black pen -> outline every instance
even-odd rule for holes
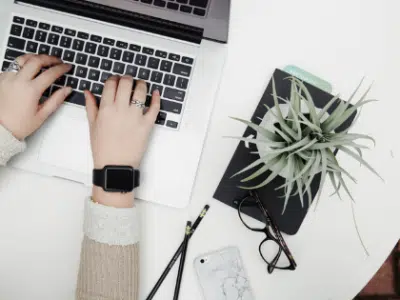
[[[181,254],[181,258],[178,271],[177,277],[174,294],[173,300],[177,300],[179,299],[179,295],[181,284],[183,273],[186,257],[187,250],[189,238],[191,231],[191,226],[192,224],[189,220],[185,228],[184,243],[183,249]]]
[[[155,285],[146,299],[147,300],[152,300],[161,285],[179,257],[182,252],[184,245],[184,241],[183,241],[177,250],[167,266]],[[192,226],[190,234],[188,238],[190,239],[199,225],[209,209],[209,205],[206,205]]]

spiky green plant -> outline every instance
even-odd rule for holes
[[[300,202],[304,205],[303,198],[306,193],[310,202],[312,198],[310,186],[314,178],[321,173],[317,202],[321,194],[322,187],[328,175],[337,194],[340,198],[340,190],[342,186],[351,199],[353,198],[343,177],[347,177],[355,183],[356,179],[344,167],[340,165],[334,154],[335,148],[357,161],[381,178],[377,172],[362,158],[362,149],[369,148],[355,141],[362,139],[371,140],[375,145],[375,140],[368,135],[348,133],[359,117],[360,111],[351,126],[342,132],[335,131],[364,105],[376,100],[366,100],[370,87],[357,102],[351,104],[361,85],[362,81],[350,98],[347,102],[339,101],[339,95],[334,97],[319,111],[315,107],[312,95],[302,81],[294,77],[290,77],[286,79],[291,81],[291,90],[290,99],[283,99],[277,95],[274,78],[272,82],[272,94],[274,101],[275,112],[269,107],[265,105],[271,114],[276,118],[278,126],[274,125],[274,131],[245,120],[234,118],[252,128],[257,132],[257,138],[237,138],[243,141],[259,145],[264,144],[271,148],[268,153],[232,176],[234,177],[259,166],[257,170],[249,176],[240,181],[245,184],[271,169],[270,175],[261,184],[254,186],[240,186],[244,189],[258,189],[268,184],[285,169],[287,171],[285,184],[277,188],[284,189],[284,213],[290,196],[299,194]],[[280,107],[279,100],[289,106],[289,113],[284,117]],[[302,113],[301,108],[302,101],[307,105],[308,113]],[[328,111],[334,104],[338,105],[327,118]]]

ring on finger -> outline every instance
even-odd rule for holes
[[[14,61],[10,63],[10,65],[6,68],[4,72],[18,73],[21,69],[21,67],[17,60],[14,60]]]
[[[138,108],[143,109],[145,108],[145,103],[141,101],[134,99],[133,98],[130,102],[131,107],[133,105],[134,105]]]

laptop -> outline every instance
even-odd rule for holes
[[[162,102],[161,107],[146,155],[141,166],[141,185],[136,194],[137,198],[181,209],[188,205],[203,147],[225,59],[229,25],[230,0],[26,0],[2,0],[2,8],[0,13],[1,65],[3,71],[17,57],[26,53],[48,54],[58,57],[74,66],[70,72],[56,81],[45,93],[46,98],[63,86],[71,86],[75,91],[42,128],[27,140],[28,148],[26,152],[14,158],[9,164],[14,167],[48,176],[52,176],[74,181],[90,186],[93,166],[90,145],[89,133],[84,104],[83,90],[90,89],[100,102],[104,83],[112,74],[127,74],[147,82],[149,90],[147,105],[151,99],[150,94],[155,89],[160,89]]]

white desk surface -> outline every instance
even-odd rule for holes
[[[400,236],[400,201],[398,197],[398,170],[400,163],[399,121],[400,99],[397,90],[399,86],[400,54],[400,2],[395,0],[343,0],[327,1],[310,0],[298,1],[234,0],[232,10],[232,22],[228,58],[191,204],[188,209],[178,210],[139,202],[142,223],[140,299],[144,299],[181,241],[185,220],[195,218],[205,203],[211,204],[211,210],[191,241],[180,299],[189,300],[202,299],[191,262],[197,255],[234,244],[240,248],[256,299],[300,300],[349,299],[355,296],[381,265]],[[250,117],[274,69],[289,64],[295,64],[330,81],[344,97],[349,95],[362,76],[366,76],[367,82],[375,81],[370,97],[381,100],[366,107],[354,131],[374,135],[378,141],[375,149],[365,152],[365,157],[385,177],[385,183],[343,155],[338,156],[359,181],[358,185],[351,185],[351,189],[356,200],[356,218],[365,243],[371,254],[367,258],[361,247],[353,224],[349,199],[328,198],[333,188],[327,183],[318,209],[309,213],[298,234],[285,238],[299,265],[295,272],[279,271],[269,276],[257,250],[263,236],[248,231],[240,222],[235,211],[212,199],[213,193],[236,146],[235,141],[223,139],[222,136],[239,135],[244,129],[242,125],[230,120],[228,116]],[[0,299],[46,299],[73,300],[80,251],[83,199],[90,192],[83,186],[66,181],[42,177],[14,170],[0,170]],[[175,269],[163,284],[156,299],[168,299],[172,298],[176,275]]]

